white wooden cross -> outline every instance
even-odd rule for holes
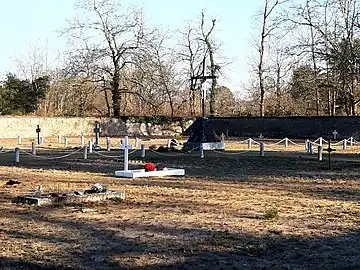
[[[338,133],[335,129],[332,133],[334,137],[334,140],[336,140]]]
[[[129,139],[127,135],[124,140],[124,144],[121,144],[120,147],[121,150],[124,150],[124,171],[128,171],[128,153],[129,155],[128,151],[129,149],[133,149],[133,146],[129,144]]]
[[[262,140],[264,138],[262,132],[259,136],[259,139]]]

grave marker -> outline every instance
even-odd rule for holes
[[[124,171],[128,171],[128,153],[129,149],[133,149],[133,146],[129,144],[129,140],[128,136],[125,136],[124,143],[125,144],[121,144],[120,147],[121,150],[124,150]]]
[[[332,133],[334,137],[334,140],[338,139],[337,138],[338,133],[335,129]]]
[[[328,153],[328,167],[330,171],[331,169],[331,154],[333,151],[337,151],[336,150],[331,148],[331,140],[329,137],[328,147],[329,148],[325,149]]]
[[[39,125],[37,125],[36,131],[37,135],[37,139],[39,146],[40,144],[40,134],[41,130]]]
[[[97,123],[96,122],[94,130],[95,136],[94,148],[98,148],[99,146],[99,138],[101,131],[102,133],[100,126],[100,125],[101,124]]]
[[[129,170],[128,167],[128,155],[129,155],[128,151],[129,149],[133,149],[133,146],[129,144],[129,140],[127,135],[124,139],[124,144],[120,144],[120,149],[124,150],[124,170],[120,171],[115,171],[115,176],[129,178],[147,177],[158,176],[168,176],[172,175],[181,176],[185,175],[185,170],[183,169],[168,168],[163,170],[155,171],[149,171],[147,172],[143,169],[133,170]]]

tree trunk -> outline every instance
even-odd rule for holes
[[[209,46],[209,53],[211,69],[211,76],[213,76],[212,81],[210,93],[210,115],[214,115],[216,112],[216,92],[217,80],[215,76],[216,76],[216,67],[214,61],[212,48],[210,43],[208,42],[209,43],[208,48]]]
[[[120,94],[120,76],[118,71],[115,71],[112,80],[112,91],[113,111],[113,115],[115,118],[119,118],[121,116],[120,103],[121,99]]]
[[[276,78],[276,108],[275,112],[278,117],[281,113],[281,71],[280,66],[277,67]]]

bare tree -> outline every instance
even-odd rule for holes
[[[271,19],[275,12],[275,8],[285,2],[286,0],[282,1],[278,0],[274,1],[270,0],[265,0],[263,9],[260,17],[261,19],[261,26],[260,37],[258,47],[259,58],[258,59],[257,72],[259,84],[260,96],[259,107],[260,105],[260,116],[264,116],[264,111],[265,107],[264,103],[265,99],[265,66],[266,44],[269,38],[273,33],[279,26],[280,22],[278,19]]]
[[[210,27],[207,31],[205,28],[205,15],[203,11],[201,14],[201,27],[202,41],[205,43],[206,47],[206,51],[209,56],[209,60],[210,74],[212,78],[211,80],[210,99],[210,115],[214,115],[215,111],[216,99],[216,90],[217,84],[216,73],[219,68],[220,70],[220,66],[215,64],[214,56],[215,52],[215,47],[214,42],[211,38],[211,34],[213,33],[216,23],[216,19],[212,19],[212,22]]]
[[[114,0],[83,0],[78,2],[78,7],[90,15],[90,19],[78,17],[68,21],[69,27],[62,32],[67,34],[73,41],[86,39],[92,43],[91,48],[97,56],[97,70],[102,70],[110,80],[111,95],[112,99],[113,116],[118,117],[121,115],[121,94],[130,90],[124,89],[122,79],[122,72],[130,63],[131,55],[138,50],[144,37],[144,26],[142,16],[142,11],[136,8],[129,9],[124,13],[120,13],[119,9],[124,7]],[[79,49],[88,49],[86,48],[76,48]]]
[[[185,66],[182,72],[185,74],[184,81],[189,83],[184,84],[189,90],[189,107],[191,116],[195,116],[196,109],[196,92],[194,91],[195,85],[191,85],[192,82],[188,79],[191,78],[196,77],[201,75],[203,71],[202,70],[203,67],[202,62],[204,58],[205,53],[205,49],[202,43],[198,37],[198,33],[197,30],[188,25],[185,31],[181,33],[182,37],[179,53],[181,60],[185,62]]]

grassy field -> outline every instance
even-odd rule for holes
[[[258,145],[250,152],[239,154],[230,151],[205,153],[205,159],[201,160],[198,152],[182,155],[166,153],[162,155],[149,152],[144,160],[135,152],[130,159],[142,162],[149,161],[186,169],[186,176],[178,178],[169,177],[148,179],[121,179],[113,177],[114,170],[121,168],[121,159],[104,158],[95,154],[89,155],[89,160],[83,160],[81,152],[67,158],[55,160],[42,159],[22,154],[20,164],[13,164],[13,153],[0,154],[0,269],[360,269],[360,162],[360,147],[349,148],[346,152],[338,150],[333,157],[332,170],[328,170],[327,161],[317,162],[315,156],[306,155],[302,146],[285,147],[277,145],[263,157],[258,156]],[[40,183],[45,191],[62,192],[88,188],[96,183],[108,184],[111,189],[126,191],[126,201],[109,201],[93,204],[38,207],[12,204],[11,199],[17,195],[33,193]],[[58,147],[54,141],[38,151],[38,155],[49,158],[66,154],[71,150],[45,149]],[[9,179],[16,179],[22,182],[19,186],[4,186]],[[246,150],[247,146],[231,143],[229,148]],[[161,144],[165,141],[153,141],[146,144]],[[141,167],[140,163],[132,163],[131,168]],[[118,155],[115,150],[106,155]],[[15,143],[7,141],[9,147]]]

